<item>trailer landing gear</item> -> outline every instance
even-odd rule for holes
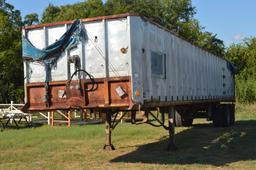
[[[175,144],[175,134],[174,117],[175,111],[174,107],[167,107],[163,108],[157,108],[158,114],[161,114],[161,120],[150,111],[148,110],[146,110],[144,115],[145,117],[145,119],[140,123],[137,124],[146,123],[152,126],[157,127],[162,127],[166,130],[168,130],[169,135],[169,139],[167,149],[169,151],[176,151],[177,149],[176,145]],[[151,115],[158,124],[152,123],[149,119],[148,115]],[[165,116],[166,112],[168,115],[168,126],[165,125]]]
[[[103,148],[105,150],[115,150],[115,147],[113,146],[111,137],[113,128],[112,125],[112,113],[106,113],[106,117],[105,126],[106,139],[105,144]]]
[[[176,145],[175,144],[175,134],[174,117],[175,111],[174,107],[169,107],[165,108],[159,108],[158,111],[160,111],[161,116],[161,120],[149,110],[145,110],[145,118],[140,122],[136,122],[136,111],[132,111],[131,118],[132,116],[132,122],[130,123],[138,125],[144,123],[146,123],[152,126],[157,127],[162,127],[167,130],[168,130],[169,135],[169,139],[167,149],[169,151],[176,151],[177,149]],[[127,114],[127,111],[122,113],[121,116],[117,116],[120,114],[117,112],[115,113],[111,111],[107,111],[106,113],[105,130],[106,137],[105,144],[103,148],[105,150],[110,150],[108,151],[115,150],[114,144],[113,146],[112,141],[112,132],[119,123],[123,117]],[[168,126],[165,125],[165,116],[166,112],[168,115]],[[148,117],[150,114],[152,117],[157,123],[152,123],[154,122],[150,121]]]
[[[169,138],[168,149],[167,147],[168,151],[176,151],[177,149],[176,145],[175,144],[175,133],[174,118],[175,111],[173,107],[172,107],[168,109],[168,124]]]
[[[115,128],[120,122],[127,113],[128,112],[122,112],[120,115],[119,112],[117,112],[107,111],[106,114],[105,127],[106,139],[105,144],[103,148],[105,150],[115,150],[115,148],[113,144],[112,143],[112,132]],[[112,117],[113,115],[113,119],[112,121]]]

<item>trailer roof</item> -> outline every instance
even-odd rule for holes
[[[109,20],[114,19],[125,18],[129,16],[141,16],[137,14],[125,13],[123,14],[112,15],[106,16],[102,16],[90,18],[87,18],[81,19],[81,22],[90,22],[102,20]],[[37,25],[25,26],[24,29],[27,30],[46,27],[51,27],[67,24],[71,24],[73,23],[73,19],[72,21],[65,21],[50,23],[41,24]]]
[[[129,16],[137,16],[142,18],[159,27],[183,40],[198,48],[199,48],[211,54],[228,62],[230,61],[226,60],[223,56],[218,56],[207,50],[192,43],[180,36],[175,32],[170,30],[163,26],[153,21],[148,18],[135,13],[123,13],[125,14],[120,14],[105,16],[101,16],[97,17],[87,18],[81,19],[81,22],[90,22],[103,20],[107,20],[116,19],[125,18]],[[41,24],[28,26],[23,27],[23,29],[28,30],[36,29],[46,27],[52,27],[67,24],[71,24],[73,23],[73,19],[72,21],[65,21],[50,23]]]

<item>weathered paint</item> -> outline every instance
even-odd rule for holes
[[[84,90],[91,87],[91,81],[81,81],[82,89],[80,92],[79,87],[79,81],[75,80],[71,82],[70,86],[66,86],[68,81],[55,81],[49,83],[50,87],[50,94],[51,96],[50,107],[46,107],[45,102],[45,83],[31,83],[27,84],[26,88],[28,95],[29,111],[61,110],[75,109],[88,108],[122,108],[127,108],[132,107],[133,104],[131,100],[130,100],[132,96],[130,91],[131,87],[130,77],[118,77],[114,78],[99,78],[95,79],[95,90],[88,92]],[[125,95],[119,96],[116,89],[121,87]]]
[[[132,16],[130,20],[131,30],[132,66],[132,75],[133,91],[140,90],[143,95],[139,96],[133,95],[135,101],[142,103],[146,101],[178,101],[190,101],[197,100],[222,99],[230,100],[234,99],[234,77],[227,66],[227,61],[195,46],[156,25],[140,17]],[[166,55],[166,77],[154,76],[150,67],[156,63],[151,63],[151,52],[161,53]]]
[[[147,103],[165,103],[169,104],[173,103],[178,104],[194,102],[208,102],[212,100],[216,101],[229,101],[234,100],[234,77],[227,67],[227,61],[191,44],[158,25],[138,16],[125,14],[124,15],[109,17],[100,17],[82,20],[87,33],[87,39],[79,44],[77,49],[71,51],[70,55],[79,55],[83,68],[96,78],[114,78],[130,77],[130,82],[129,97],[133,102],[142,104]],[[23,30],[23,34],[37,47],[41,49],[54,42],[66,31],[71,22],[61,22],[58,23],[27,27]],[[35,83],[39,83],[43,84],[45,80],[45,72],[44,67],[41,63],[24,61],[24,75],[26,78],[25,82],[30,86]],[[56,65],[52,70],[52,82],[61,81],[66,81],[74,71],[74,65],[70,64],[71,69],[69,74],[68,69],[67,53],[64,53]],[[156,63],[151,63],[151,57],[152,53],[161,54],[166,61],[162,64],[166,69],[166,76],[159,76],[153,74],[151,68]],[[109,90],[106,94],[114,93]],[[126,100],[125,105],[128,107]],[[78,79],[75,76],[74,80]],[[27,97],[30,97],[28,92]]]
[[[82,62],[82,68],[85,69],[96,78],[100,78],[110,76],[110,77],[125,76],[129,76],[130,70],[129,57],[131,56],[126,53],[121,53],[120,48],[129,48],[129,43],[127,40],[127,32],[129,25],[126,19],[120,18],[122,19],[110,20],[105,20],[94,22],[84,23],[84,27],[86,31],[87,35],[85,42],[80,42],[77,49],[70,52],[70,55],[79,55]],[[36,47],[40,49],[44,48],[48,45],[53,43],[61,37],[67,29],[65,24],[52,27],[47,27],[32,29],[27,30],[26,36],[32,43]],[[57,63],[57,64],[52,70],[52,81],[57,81],[64,80],[68,79],[67,70],[67,53],[64,53]],[[45,72],[43,63],[34,62],[30,62],[29,65],[29,70],[28,70],[30,74],[28,82],[44,82],[45,78]],[[70,71],[73,73],[74,69]],[[25,70],[25,75],[27,72]],[[75,67],[71,67],[71,69]]]

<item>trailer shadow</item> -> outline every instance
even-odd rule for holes
[[[156,164],[206,164],[216,166],[223,166],[233,162],[249,160],[256,160],[256,120],[250,120],[246,121],[238,121],[235,126],[228,128],[215,128],[210,124],[198,124],[193,126],[193,127],[176,134],[176,142],[179,149],[175,152],[168,152],[165,147],[168,141],[168,136],[163,137],[156,142],[138,146],[137,150],[127,154],[123,155],[111,160],[111,162],[141,163]]]

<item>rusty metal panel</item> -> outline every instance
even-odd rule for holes
[[[132,105],[131,98],[131,86],[130,77],[117,77],[115,78],[94,79],[97,86],[94,91],[85,91],[85,89],[90,88],[92,82],[86,81],[82,81],[82,90],[79,90],[77,80],[72,81],[69,87],[67,87],[67,81],[60,81],[50,82],[50,89],[51,101],[50,107],[46,107],[45,100],[45,83],[31,83],[27,84],[28,97],[29,111],[42,110],[48,110],[80,108],[103,108],[124,107],[128,108]],[[122,89],[123,94],[118,93],[117,89]]]

